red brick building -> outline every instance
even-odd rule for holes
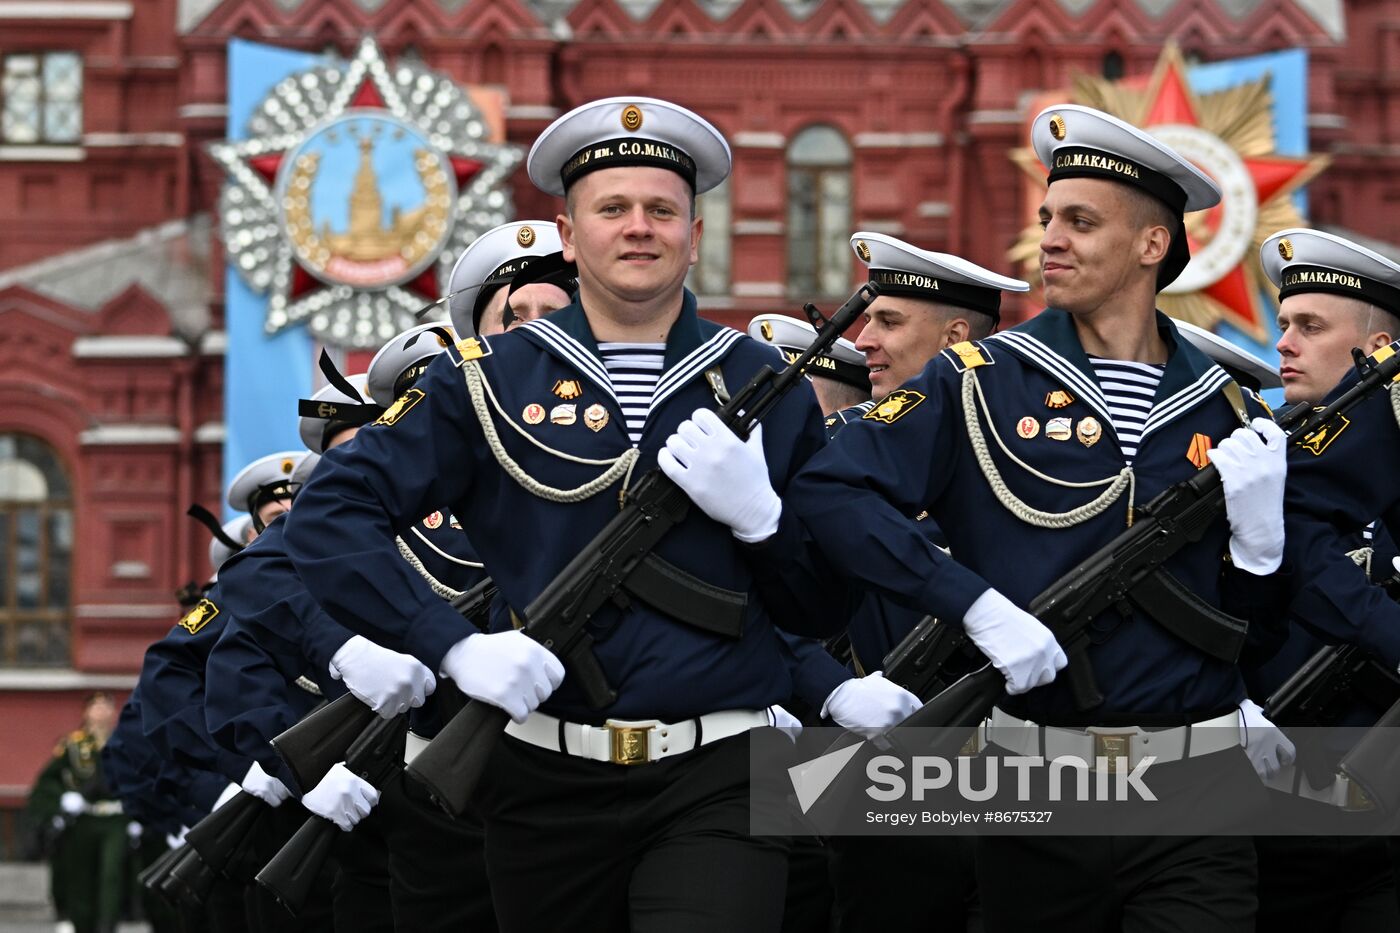
[[[74,724],[83,692],[130,686],[144,645],[171,625],[176,586],[205,575],[207,535],[181,514],[190,502],[217,503],[222,435],[223,258],[211,220],[222,178],[202,147],[226,135],[226,43],[232,36],[314,52],[349,53],[363,34],[373,33],[388,57],[413,56],[460,82],[504,89],[508,139],[526,147],[554,116],[591,98],[630,93],[672,98],[707,115],[731,140],[736,164],[730,182],[702,200],[707,235],[693,282],[713,315],[740,324],[752,314],[845,294],[855,272],[844,237],[855,228],[883,231],[1010,272],[1005,256],[1022,225],[1021,176],[1006,154],[1023,141],[1027,102],[1039,89],[1068,87],[1079,72],[1118,78],[1149,73],[1168,39],[1202,62],[1300,46],[1310,54],[1309,123],[1312,150],[1330,154],[1333,167],[1311,185],[1312,220],[1394,243],[1400,233],[1400,8],[1381,0],[505,0],[0,0],[0,617],[0,807],[16,803],[57,735]],[[518,216],[552,216],[556,205],[517,171],[512,186]]]

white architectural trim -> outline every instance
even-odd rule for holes
[[[222,444],[226,438],[226,426],[222,421],[216,422],[207,422],[198,426],[194,433],[194,442],[202,444]]]
[[[41,691],[63,691],[109,689],[126,690],[134,688],[137,680],[137,674],[98,674],[84,673],[69,669],[46,669],[0,668],[0,690]],[[167,607],[167,615],[174,615],[173,610]]]
[[[77,338],[71,347],[75,358],[106,358],[110,359],[149,358],[168,358],[186,356],[190,349],[177,338],[169,336],[121,335],[106,336],[86,336]]]
[[[69,19],[76,20],[129,20],[133,14],[133,3],[117,0],[83,0],[79,2],[61,2],[53,0],[0,0],[0,19],[59,20]]]
[[[741,220],[733,222],[731,228],[733,235],[739,236],[748,235],[783,235],[785,231],[785,225],[782,221],[760,220]]]
[[[180,433],[177,427],[170,425],[146,424],[104,424],[80,432],[79,440],[81,445],[156,445],[175,444],[180,441]]]
[[[774,297],[784,297],[786,293],[786,288],[784,284],[777,282],[734,282],[731,291],[735,297],[763,298]]]
[[[945,139],[944,134],[937,132],[913,132],[905,133],[866,132],[855,134],[854,145],[858,148],[935,148],[943,146]]]
[[[84,145],[94,147],[155,146],[162,147],[179,147],[185,139],[181,133],[153,133],[88,133],[83,136]]]
[[[78,162],[85,160],[85,151],[81,146],[59,145],[0,145],[0,161],[17,162],[22,161],[45,162]]]
[[[781,149],[786,146],[786,139],[782,133],[774,132],[742,131],[734,134],[730,141],[735,148],[760,148]]]

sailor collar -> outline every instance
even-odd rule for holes
[[[652,403],[653,409],[680,386],[724,356],[743,335],[732,329],[701,319],[698,315],[696,299],[688,289],[683,289],[682,309],[667,335],[662,372]],[[615,393],[585,312],[577,298],[574,302],[544,317],[521,325],[519,332],[546,351],[570,364],[616,399]]]
[[[1030,364],[1048,373],[1074,390],[1111,425],[1107,402],[1080,341],[1071,314],[1060,309],[1048,308],[1035,317],[1010,330],[998,333],[986,339],[1007,348]],[[1231,377],[1203,353],[1181,338],[1172,320],[1160,311],[1155,311],[1156,326],[1168,349],[1167,362],[1143,432],[1144,436],[1194,407],[1200,401],[1218,391]]]

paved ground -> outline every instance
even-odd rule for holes
[[[48,897],[48,875],[47,866],[39,864],[8,862],[0,862],[0,933],[52,933],[56,927]],[[118,933],[148,933],[149,927],[144,924],[123,924]]]

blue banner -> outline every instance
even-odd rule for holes
[[[224,491],[242,468],[261,456],[287,449],[301,449],[295,400],[311,394],[313,382],[313,343],[302,327],[289,328],[272,337],[264,329],[268,298],[253,292],[230,265],[225,271],[225,312],[227,343],[225,360],[223,482]],[[286,76],[312,67],[320,60],[318,55],[234,39],[228,43],[228,107],[226,133],[229,140],[246,139],[249,118],[271,89]],[[225,520],[234,517],[225,504]]]

